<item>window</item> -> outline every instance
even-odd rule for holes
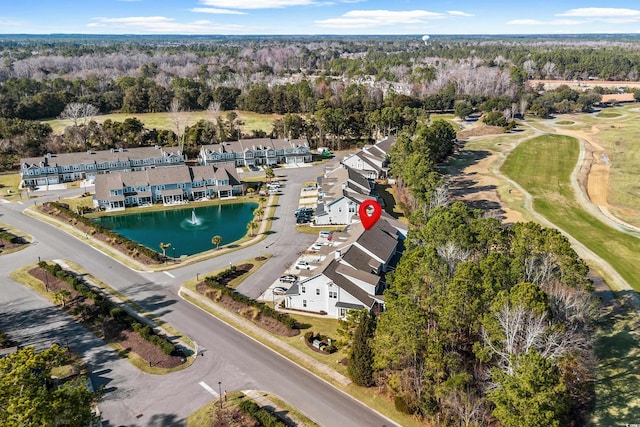
[[[307,305],[307,300],[303,300],[302,304],[303,302],[303,307],[305,307],[306,309]]]
[[[301,293],[305,293],[306,292],[306,288],[307,287],[303,286],[301,288]]]
[[[329,298],[337,298],[337,291],[329,291]]]
[[[318,288],[316,288],[316,295],[320,295],[320,289]]]

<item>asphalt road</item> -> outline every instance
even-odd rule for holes
[[[277,394],[322,425],[359,426],[394,425],[389,420],[349,397],[320,379],[178,297],[177,293],[181,283],[202,273],[263,254],[272,254],[272,259],[242,284],[241,292],[254,297],[260,295],[317,236],[295,233],[295,217],[291,214],[297,206],[301,183],[313,179],[323,171],[319,167],[276,170],[277,174],[287,178],[270,235],[258,244],[236,252],[170,271],[171,276],[162,272],[150,273],[133,271],[83,242],[62,232],[56,228],[22,214],[25,204],[0,204],[0,220],[32,235],[36,241],[26,249],[13,254],[0,256],[0,303],[3,308],[0,317],[0,328],[22,342],[45,346],[52,342],[67,343],[86,359],[94,372],[94,382],[105,387],[104,399],[100,406],[107,426],[163,426],[184,425],[187,415],[216,397],[219,380],[223,390],[259,389]],[[47,301],[10,279],[9,273],[21,265],[37,261],[38,257],[42,259],[68,259],[79,264],[93,275],[107,283],[193,339],[206,351],[186,370],[163,376],[145,374],[117,356],[111,349]]]

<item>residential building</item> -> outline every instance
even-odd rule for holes
[[[224,198],[242,194],[242,185],[235,169],[234,163],[222,163],[217,165],[189,167],[185,166],[179,166],[149,169],[141,171],[127,172],[116,172],[97,176],[95,182],[94,207],[106,210],[121,210],[127,207],[144,206],[161,202],[165,205],[181,204],[189,200],[196,200],[206,198]]]
[[[278,164],[287,164],[311,162],[312,158],[307,141],[302,139],[281,139],[260,138],[256,139],[243,139],[236,141],[230,141],[202,146],[198,158],[200,164],[205,165],[233,161],[237,167],[257,166],[261,165],[272,166]]]
[[[332,240],[333,257],[330,253],[317,269],[311,271],[308,277],[301,276],[300,281],[291,286],[285,295],[285,305],[286,309],[325,314],[332,318],[345,318],[349,310],[366,308],[375,312],[384,311],[384,302],[383,293],[386,287],[383,273],[393,268],[398,259],[406,233],[405,227],[390,218],[380,219],[370,230],[365,230],[359,222],[347,227],[346,231]],[[393,221],[397,226],[392,226]]]
[[[345,158],[342,162],[345,165],[360,172],[364,176],[370,179],[378,179],[387,177],[389,166],[389,162],[388,158],[390,149],[395,142],[395,136],[390,136],[374,144],[366,146],[354,154]]]
[[[345,165],[341,165],[318,179],[318,202],[315,215],[315,224],[323,225],[349,224],[358,219],[358,210],[361,203],[366,200],[373,200],[382,203],[375,191],[375,184],[357,171]]]
[[[98,175],[116,172],[122,172],[139,171],[158,167],[183,165],[186,159],[177,147],[156,147],[123,148],[100,151],[93,151],[53,154],[49,153],[41,157],[25,158],[21,159],[21,186],[33,187],[68,182],[85,179],[92,180]]]

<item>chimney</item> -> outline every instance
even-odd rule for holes
[[[337,260],[341,259],[341,250],[336,250],[334,254],[335,259]]]

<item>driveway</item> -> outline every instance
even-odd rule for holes
[[[24,215],[17,203],[0,205],[0,220],[32,235],[35,242],[23,251],[0,256],[1,298],[3,314],[0,318],[0,329],[21,340],[41,346],[69,337],[69,346],[86,359],[93,371],[96,386],[105,385],[105,396],[100,406],[108,426],[141,426],[184,425],[187,416],[217,396],[217,382],[221,381],[223,390],[259,389],[277,394],[322,425],[361,426],[381,426],[393,423],[310,373],[178,297],[177,292],[182,282],[205,272],[266,253],[272,254],[272,259],[242,284],[240,291],[255,298],[263,293],[297,257],[298,253],[311,245],[317,236],[296,233],[292,212],[296,208],[301,182],[312,179],[323,170],[320,166],[282,170],[277,168],[276,174],[286,179],[284,194],[280,197],[271,234],[258,244],[230,254],[173,270],[168,274],[135,272],[93,248],[49,225]],[[42,298],[8,278],[10,272],[26,263],[35,262],[40,259],[67,259],[77,263],[97,277],[190,337],[205,351],[188,369],[168,375],[156,376],[143,373],[115,355],[112,350]]]

